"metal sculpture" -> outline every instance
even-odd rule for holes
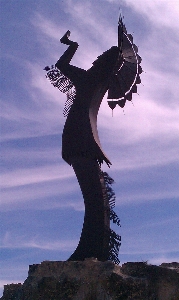
[[[97,116],[100,105],[105,94],[108,90],[108,99],[113,99],[108,101],[109,107],[113,110],[117,104],[121,107],[125,106],[126,100],[132,101],[132,93],[137,93],[137,88],[136,84],[140,83],[140,74],[142,70],[140,66],[141,59],[137,53],[137,48],[133,43],[132,35],[128,35],[120,15],[118,26],[118,46],[114,46],[99,56],[90,69],[86,70],[70,65],[70,62],[78,47],[78,43],[69,40],[70,30],[60,39],[61,43],[68,45],[68,48],[52,68],[46,67],[47,75],[52,84],[62,92],[67,94],[67,99],[64,110],[64,115],[67,117],[62,136],[62,157],[68,164],[72,166],[77,178],[84,198],[85,210],[84,223],[79,243],[74,253],[70,256],[69,260],[84,260],[85,258],[94,257],[102,261],[111,260],[116,263],[119,263],[118,254],[121,237],[110,229],[110,220],[120,226],[120,220],[113,210],[115,203],[115,195],[111,187],[113,180],[106,172],[102,172],[101,165],[105,161],[109,167],[112,164],[103,151],[100,144],[97,128]]]

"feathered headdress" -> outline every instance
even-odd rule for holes
[[[137,93],[137,84],[141,84],[140,76],[142,69],[140,65],[141,61],[141,57],[137,54],[138,50],[137,46],[133,42],[133,38],[131,34],[127,34],[126,26],[123,23],[122,17],[120,14],[118,25],[118,38],[119,56],[112,74],[109,85],[108,94],[107,99],[117,99],[114,101],[108,101],[108,106],[113,110],[118,104],[122,108],[125,106],[126,100],[131,101],[132,99],[132,93]]]

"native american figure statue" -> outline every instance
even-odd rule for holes
[[[121,107],[125,106],[126,100],[132,101],[132,93],[137,93],[137,88],[136,84],[140,83],[140,74],[142,70],[140,66],[141,59],[137,53],[137,48],[133,43],[132,35],[128,35],[120,15],[118,27],[118,46],[114,46],[105,52],[94,61],[91,68],[87,70],[82,69],[71,65],[70,62],[78,47],[78,43],[69,40],[70,30],[60,39],[61,43],[68,45],[67,49],[54,66],[45,68],[48,77],[53,85],[63,92],[67,94],[67,99],[64,110],[64,113],[67,117],[62,136],[62,157],[68,164],[72,166],[77,178],[84,198],[85,210],[84,223],[79,243],[76,249],[69,259],[74,261],[83,260],[86,258],[94,257],[101,261],[111,260],[116,263],[119,263],[118,254],[120,244],[120,236],[110,229],[110,220],[120,226],[120,220],[113,210],[115,203],[115,195],[111,187],[113,180],[106,172],[102,172],[101,166],[104,161],[109,167],[111,163],[101,147],[98,135],[97,126],[97,116],[100,105],[106,92],[108,91],[109,106],[113,110],[117,104]]]

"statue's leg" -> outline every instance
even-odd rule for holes
[[[109,216],[106,203],[107,202],[105,190],[104,185],[104,181],[102,177],[100,168],[98,164],[95,160],[86,158],[78,158],[72,164],[74,170],[76,175],[83,195],[85,206],[85,214],[83,227],[80,240],[78,245],[75,251],[68,260],[84,260],[85,258],[94,257],[101,261],[107,261],[109,254]]]

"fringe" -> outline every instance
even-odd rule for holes
[[[110,228],[110,233],[109,250],[109,255],[108,259],[115,263],[115,264],[119,264],[120,262],[119,257],[118,259],[119,249],[121,245],[121,236],[120,236],[117,234],[111,229]]]
[[[109,214],[109,217],[112,222],[117,225],[120,226],[120,220],[116,213],[115,213],[113,209],[115,206],[115,201],[116,197],[114,192],[111,186],[114,182],[114,180],[109,176],[107,172],[100,171],[104,179],[105,183],[105,190],[108,204],[106,208]],[[108,259],[112,261],[116,264],[119,264],[120,262],[118,258],[119,253],[119,249],[121,245],[121,236],[116,233],[111,229],[109,229],[110,233],[109,246],[109,254]]]
[[[50,83],[54,85],[53,86],[59,89],[59,90],[67,95],[67,100],[66,100],[63,112],[63,114],[66,118],[73,103],[73,101],[76,95],[76,90],[71,80],[70,80],[65,76],[63,74],[60,70],[56,68],[52,65],[51,68],[48,66],[45,67],[44,70],[47,71],[46,78],[49,79]]]

